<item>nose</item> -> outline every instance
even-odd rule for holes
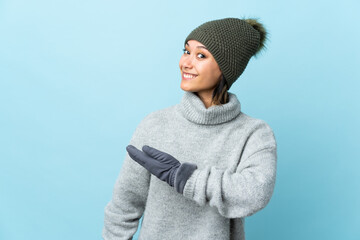
[[[184,56],[182,64],[184,69],[191,69],[193,66],[193,58],[191,56],[187,55],[188,56]]]

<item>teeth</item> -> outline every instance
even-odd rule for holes
[[[196,76],[195,75],[187,74],[184,73],[184,77],[187,78],[195,78]]]

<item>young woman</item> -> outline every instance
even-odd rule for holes
[[[245,239],[244,228],[244,218],[264,208],[272,196],[276,175],[277,147],[273,131],[265,121],[251,117],[241,112],[240,103],[236,95],[227,91],[243,72],[250,58],[255,55],[263,48],[266,37],[266,32],[262,24],[253,19],[224,18],[207,22],[194,29],[185,40],[185,49],[179,63],[182,78],[181,87],[185,92],[179,104],[148,114],[137,127],[127,148],[127,154],[114,188],[113,197],[106,207],[103,234],[103,239],[131,239],[138,228],[139,218],[143,218],[138,239],[154,240],[217,239],[215,240]]]

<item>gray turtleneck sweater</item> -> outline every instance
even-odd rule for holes
[[[251,117],[241,112],[240,103],[235,94],[229,92],[230,101],[222,105],[216,105],[206,108],[198,96],[191,92],[185,92],[180,103],[148,114],[137,127],[129,143],[140,149],[144,145],[148,145],[171,155],[181,162],[195,163],[198,167],[186,183],[183,194],[178,193],[175,189],[151,174],[126,154],[119,176],[115,184],[112,199],[105,208],[105,215],[103,233],[103,239],[131,239],[137,230],[139,219],[143,216],[139,236],[140,240],[163,240],[167,239],[176,240],[206,239],[227,240],[232,239],[241,240],[245,239],[244,228],[244,217],[249,216],[265,207],[272,196],[276,176],[277,146],[273,131],[265,121]]]

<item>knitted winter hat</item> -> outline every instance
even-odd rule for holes
[[[187,37],[185,41],[185,45],[190,40],[196,40],[206,46],[206,47],[214,57],[226,79],[228,84],[228,90],[243,72],[249,61],[252,56],[257,54],[265,46],[264,44],[267,34],[265,29],[261,23],[254,19],[223,18],[225,19],[220,19],[206,22],[194,29]]]

